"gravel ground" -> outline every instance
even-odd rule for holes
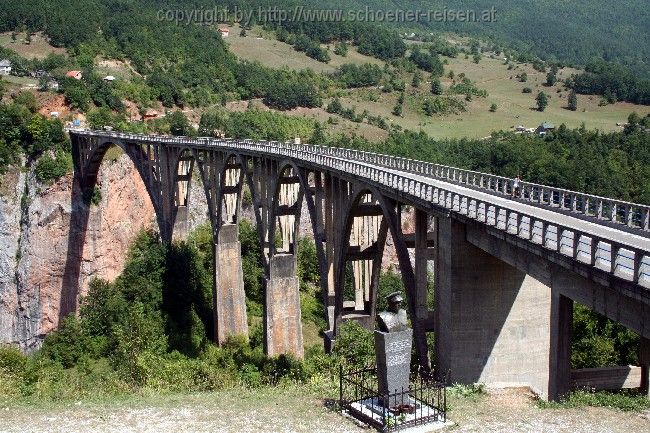
[[[136,432],[140,433],[159,432],[231,432],[236,433],[259,432],[367,432],[370,431],[328,409],[323,401],[296,388],[265,388],[251,391],[239,389],[207,394],[175,395],[100,402],[78,402],[63,404],[35,404],[8,402],[0,403],[0,432],[64,432],[68,433],[85,432]],[[456,432],[569,432],[573,433],[620,432],[650,432],[650,412],[623,412],[602,408],[562,409],[538,409],[525,391],[504,391],[480,397],[466,398],[450,397],[449,418],[457,424],[446,430]]]

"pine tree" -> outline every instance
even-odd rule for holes
[[[536,98],[537,106],[538,111],[543,112],[547,106],[548,104],[548,96],[543,92],[539,92]]]
[[[310,143],[312,144],[321,145],[326,143],[326,137],[323,126],[320,122],[316,122],[314,126],[314,130],[312,135],[310,139]]]
[[[413,79],[411,85],[412,87],[417,88],[419,87],[421,82],[422,78],[421,74],[419,70],[416,70],[415,75],[414,73]]]
[[[556,71],[555,73],[552,69],[547,75],[546,80],[546,85],[548,86],[552,86],[556,84],[557,80]]]
[[[568,100],[568,106],[569,110],[574,111],[578,110],[577,109],[577,95],[575,91],[576,90],[572,90],[569,95]]]
[[[441,83],[439,79],[437,78],[433,78],[432,80],[431,89],[431,93],[435,95],[441,95],[443,92],[443,88]]]

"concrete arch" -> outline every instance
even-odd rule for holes
[[[127,144],[121,141],[104,140],[72,136],[73,143],[72,151],[74,170],[71,201],[70,230],[68,236],[66,261],[62,279],[61,295],[59,305],[59,315],[61,319],[77,310],[77,302],[81,289],[80,285],[81,265],[91,209],[87,204],[89,196],[96,185],[100,167],[106,153],[110,147],[115,146],[121,149],[130,159],[137,171],[144,185],[155,212],[157,223],[161,231],[166,226],[163,212],[161,195],[156,176],[145,169],[144,162],[148,156],[138,144]]]
[[[170,176],[172,194],[168,199],[170,200],[169,207],[171,211],[171,220],[172,234],[181,239],[186,237],[189,231],[188,222],[188,211],[191,198],[191,192],[192,180],[194,169],[197,164],[197,155],[196,150],[186,147],[178,150],[174,157],[170,167],[171,171]],[[206,201],[209,199],[206,193]]]
[[[241,210],[242,188],[245,181],[246,181],[245,174],[247,170],[247,162],[241,155],[234,153],[227,153],[223,158],[222,163],[219,169],[216,205],[215,214],[217,225],[226,224],[237,224],[239,221]]]
[[[280,252],[292,254],[297,258],[297,248],[298,234],[305,192],[308,187],[303,171],[296,164],[289,160],[282,160],[278,166],[279,168],[272,187],[273,194],[271,216],[269,230],[269,239],[273,239],[270,245],[270,255]],[[283,244],[280,251],[278,251],[274,241],[279,226]],[[292,174],[286,176],[287,170],[291,170]],[[289,225],[292,227],[285,227]]]
[[[144,161],[150,160],[151,156],[144,152],[140,146],[136,144],[127,144],[120,140],[113,141],[109,140],[103,140],[98,142],[96,146],[90,148],[91,152],[87,156],[73,154],[75,165],[80,164],[84,165],[79,170],[75,170],[75,177],[80,173],[79,184],[82,189],[82,193],[86,193],[95,187],[100,166],[108,149],[113,146],[119,147],[131,160],[139,174],[146,188],[147,192],[155,210],[157,222],[162,232],[165,223],[165,219],[163,214],[162,195],[160,192],[160,181],[163,173],[148,172],[144,166]],[[73,149],[78,148],[73,145]]]
[[[337,327],[345,312],[343,294],[345,279],[345,269],[349,254],[349,247],[355,217],[379,214],[383,217],[382,226],[376,236],[377,247],[376,251],[369,250],[369,254],[374,254],[373,273],[372,278],[375,292],[369,295],[370,311],[366,308],[365,312],[367,316],[362,323],[370,329],[374,329],[374,322],[376,303],[376,292],[384,246],[388,230],[392,237],[398,260],[402,281],[404,285],[408,311],[413,324],[416,349],[420,365],[424,372],[430,371],[425,331],[416,319],[415,275],[407,247],[403,237],[397,214],[397,202],[384,196],[372,186],[367,185],[355,186],[345,208],[345,222],[336,256],[337,263],[335,280],[336,296],[334,333],[338,332]],[[371,206],[359,211],[361,200],[369,194],[372,198]]]

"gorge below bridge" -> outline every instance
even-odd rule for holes
[[[573,301],[578,302],[639,334],[642,381],[647,387],[650,351],[650,207],[521,181],[517,196],[513,198],[512,179],[408,159],[342,148],[234,139],[168,137],[70,129],[75,172],[73,194],[89,194],[93,190],[104,154],[115,144],[131,158],[151,198],[162,239],[167,242],[187,231],[188,200],[206,199],[213,238],[215,264],[213,298],[216,343],[222,343],[231,335],[248,333],[238,225],[244,184],[251,193],[259,238],[263,246],[265,274],[264,349],[269,356],[287,353],[303,357],[297,254],[297,237],[303,201],[308,208],[316,245],[323,301],[329,329],[325,334],[325,347],[331,349],[342,321],[353,320],[370,329],[374,328],[379,277],[384,246],[390,232],[406,292],[407,310],[412,321],[418,364],[457,383],[482,383],[499,386],[528,386],[546,399],[557,399],[568,391],[571,374],[570,354]],[[67,263],[62,299],[78,299],[80,263]],[[414,233],[403,233],[401,220],[405,208],[414,211]],[[189,197],[192,176],[201,176],[205,198]],[[430,361],[427,333],[435,333],[434,359]],[[69,246],[79,248],[83,241],[70,236]],[[83,227],[88,221],[87,211],[76,217]],[[64,305],[61,314],[74,312],[77,305]],[[428,284],[428,271],[433,269],[434,284]]]

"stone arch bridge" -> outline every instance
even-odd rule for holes
[[[76,193],[88,194],[93,189],[104,153],[112,144],[121,148],[133,161],[151,197],[162,238],[168,242],[186,227],[190,185],[195,171],[202,180],[212,228],[215,257],[214,291],[215,337],[219,344],[230,335],[248,333],[238,228],[243,186],[250,190],[265,261],[264,347],[268,355],[288,353],[303,357],[298,278],[296,274],[297,234],[303,201],[309,210],[317,250],[323,300],[329,325],[325,346],[331,345],[342,320],[354,320],[373,328],[380,266],[388,232],[393,240],[406,293],[419,364],[428,369],[432,363],[439,374],[450,372],[452,382],[480,382],[499,385],[528,385],[546,398],[556,399],[568,390],[570,370],[570,338],[574,300],[641,334],[641,358],[646,384],[650,350],[650,207],[522,181],[518,196],[512,197],[512,179],[434,164],[349,149],[248,140],[148,136],[99,131],[71,130]],[[79,265],[73,258],[66,267],[63,290],[76,299]],[[406,207],[415,211],[414,232],[404,234],[401,219]],[[83,239],[70,238],[70,247],[83,248]],[[434,348],[426,347],[429,332],[435,332]],[[433,290],[427,283],[427,272],[433,269]],[[67,305],[61,313],[74,311],[75,305]]]

